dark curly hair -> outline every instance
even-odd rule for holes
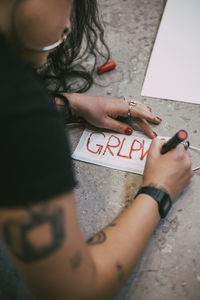
[[[97,57],[101,57],[104,61],[100,63],[106,63],[110,57],[109,49],[104,40],[104,31],[103,26],[100,20],[97,0],[74,0],[71,17],[71,32],[65,42],[57,48],[55,52],[51,53],[48,59],[47,65],[43,69],[39,71],[40,76],[45,84],[53,93],[62,92],[79,92],[79,93],[87,91],[91,86],[93,82],[93,76],[95,68],[97,64]],[[84,61],[87,56],[93,57],[94,62],[90,68],[84,67]]]

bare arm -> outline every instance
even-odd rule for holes
[[[152,199],[141,195],[134,202],[129,209],[124,212],[121,216],[110,225],[95,236],[86,243],[81,233],[76,214],[73,196],[73,192],[57,199],[53,199],[46,204],[32,207],[28,210],[8,211],[1,211],[1,232],[2,238],[9,252],[31,289],[38,299],[108,299],[116,293],[130,274],[130,272],[140,256],[151,233],[159,220],[156,204]]]
[[[86,243],[84,239],[77,219],[73,193],[68,193],[46,203],[33,206],[27,209],[9,210],[1,210],[0,214],[1,226],[1,236],[7,248],[20,271],[38,299],[79,299],[109,299],[117,293],[127,278],[140,257],[145,246],[160,218],[158,212],[157,204],[150,196],[140,195],[135,199],[128,209],[109,225]],[[163,142],[154,140],[150,152],[145,172],[144,183],[149,184],[157,179],[158,173],[161,186],[167,189],[173,200],[184,187],[188,184],[192,174],[188,157],[183,147],[172,151],[165,156],[159,156],[160,148]],[[155,160],[160,166],[153,168],[158,171],[152,172],[151,164],[155,164]],[[164,174],[158,172],[165,168]],[[168,167],[170,161],[172,167]]]

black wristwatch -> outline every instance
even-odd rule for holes
[[[158,189],[154,187],[149,186],[145,186],[140,188],[135,197],[135,198],[140,194],[147,194],[156,200],[158,204],[158,208],[159,212],[161,218],[164,218],[166,216],[170,209],[172,205],[171,199],[168,193],[160,189]]]

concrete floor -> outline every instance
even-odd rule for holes
[[[141,97],[140,95],[147,65],[165,2],[160,0],[102,0],[100,1],[106,28],[106,39],[111,51],[111,57],[117,62],[117,69],[101,76],[95,76],[96,83],[88,93],[98,95],[108,95],[116,97],[133,95],[137,100],[142,101],[152,107],[154,112],[163,119],[162,124],[154,128],[159,135],[172,136],[178,129],[185,128],[189,133],[189,138],[192,145],[200,147],[200,105],[196,105],[165,100]],[[198,170],[193,178],[190,186],[173,206],[167,218],[158,225],[140,261],[128,281],[115,300],[200,300],[200,262],[199,258],[200,240],[200,225],[199,221],[200,211],[200,173]],[[79,185],[76,190],[78,212],[85,237],[89,237],[107,224],[120,213],[135,194],[142,180],[141,176],[77,161],[73,161]],[[2,247],[0,247],[0,299],[30,300],[31,297]],[[70,136],[73,150],[75,149],[84,128],[80,127],[70,129]],[[200,160],[199,155],[193,153],[191,157],[195,167]]]

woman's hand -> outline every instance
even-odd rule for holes
[[[152,141],[147,158],[144,173],[143,186],[152,186],[166,190],[169,194],[172,200],[176,198],[190,182],[193,172],[191,168],[191,162],[187,152],[182,144],[178,145],[175,149],[171,150],[162,156],[161,151],[163,144],[166,142],[157,138]]]
[[[84,94],[79,94],[73,93],[71,94],[65,94],[69,100],[71,105],[72,111],[76,116],[82,117],[91,124],[97,127],[101,128],[105,128],[113,130],[117,132],[130,135],[133,130],[128,124],[116,120],[117,117],[121,117],[128,118],[128,113],[129,105],[122,99],[106,97],[92,96]],[[152,130],[147,121],[157,124],[161,122],[160,118],[153,115],[151,108],[141,103],[137,103],[130,111],[131,117],[144,131],[150,138],[154,138],[158,135]]]

